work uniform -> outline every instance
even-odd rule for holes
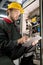
[[[15,24],[13,23],[15,22],[11,22],[8,18],[2,18],[4,19],[0,20],[0,65],[14,65],[12,61],[13,60],[14,60],[20,57],[25,53],[26,49],[26,47],[22,46],[22,45],[17,43],[17,41],[21,36],[19,33],[17,28]],[[32,47],[32,46],[31,45],[31,47]]]

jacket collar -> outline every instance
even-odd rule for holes
[[[4,21],[8,23],[11,23],[11,20],[7,18],[3,18]]]
[[[10,19],[6,18],[3,18],[4,21],[10,24],[11,23],[12,23]],[[15,23],[14,22],[14,26],[17,27]],[[20,32],[19,28],[18,31],[19,32]]]

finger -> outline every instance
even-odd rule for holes
[[[36,42],[35,40],[32,44],[32,45],[36,45],[38,43],[38,39]]]

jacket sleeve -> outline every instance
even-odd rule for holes
[[[16,59],[22,56],[25,52],[25,51],[27,48],[17,43],[17,40],[11,41],[13,40],[8,40],[8,39],[3,29],[2,24],[0,24],[0,47],[2,54],[8,55],[7,56],[11,59]],[[31,45],[31,47],[32,47],[32,46]]]

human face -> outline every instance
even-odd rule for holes
[[[13,9],[10,13],[10,17],[14,20],[18,20],[19,14],[20,16],[20,11],[15,9]]]

